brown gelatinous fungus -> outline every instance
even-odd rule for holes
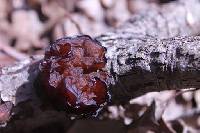
[[[40,82],[43,86],[45,92],[50,99],[54,102],[62,106],[68,111],[81,115],[96,115],[101,108],[106,104],[109,99],[109,95],[106,82],[109,76],[106,72],[102,70],[106,64],[106,60],[105,55],[106,49],[100,45],[97,41],[85,35],[80,36],[63,38],[56,41],[46,49],[44,58],[39,67],[40,71]]]

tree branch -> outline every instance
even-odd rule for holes
[[[106,59],[107,57],[107,64],[105,69],[113,76],[112,86],[110,90],[113,97],[113,101],[119,101],[121,102],[126,101],[141,94],[152,91],[159,91],[167,89],[179,89],[189,87],[199,87],[199,80],[198,76],[199,72],[199,56],[198,52],[199,48],[199,37],[180,38],[160,40],[149,36],[164,38],[167,38],[178,35],[192,35],[197,34],[200,26],[200,17],[198,14],[200,11],[200,2],[195,0],[189,0],[184,3],[178,2],[172,3],[160,9],[154,10],[134,16],[123,25],[114,31],[96,38],[103,46],[107,48]],[[24,61],[14,66],[2,68],[0,75],[0,91],[2,100],[7,101],[11,101],[15,104],[28,99],[33,99],[34,92],[32,92],[33,86],[33,82],[38,72],[38,63],[35,62],[42,58],[32,60],[31,58],[28,62]],[[192,47],[188,46],[192,45]]]
[[[150,37],[137,37],[132,34],[131,36],[122,36],[117,38],[109,39],[114,37],[110,36],[98,38],[102,45],[106,47],[107,51],[106,55],[107,61],[106,69],[113,77],[111,90],[111,94],[116,101],[126,101],[139,95],[143,94],[147,92],[155,91],[159,91],[172,89],[195,88],[199,88],[200,86],[200,46],[200,37],[177,37],[169,39],[158,39]]]
[[[29,100],[33,100],[37,102],[38,102],[38,99],[35,93],[35,90],[33,86],[33,83],[39,71],[38,68],[39,61],[41,60],[43,56],[35,56],[31,58],[28,58],[20,62],[18,62],[12,66],[8,66],[6,67],[0,68],[0,96],[1,100],[6,101],[10,101],[15,105],[21,102]]]

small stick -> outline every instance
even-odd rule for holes
[[[7,45],[0,44],[0,50],[1,50],[7,54],[9,56],[17,60],[18,61],[23,60],[28,58],[29,57],[25,54],[19,52],[11,47]]]

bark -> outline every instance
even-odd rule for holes
[[[1,100],[6,101],[10,101],[15,105],[16,105],[21,102],[23,102],[29,100],[33,100],[36,102],[40,101],[39,100],[36,95],[34,86],[33,85],[35,79],[39,71],[38,66],[39,63],[43,56],[36,56],[34,57],[28,58],[11,66],[4,67],[1,69],[0,70],[0,96]]]
[[[131,98],[138,96],[147,92],[156,91],[168,90],[173,89],[196,88],[200,87],[200,36],[192,37],[177,37],[169,39],[158,39],[150,37],[138,37],[133,35],[135,34],[129,35],[124,34],[116,38],[111,35],[109,36],[98,38],[102,45],[107,48],[106,59],[107,57],[106,71],[108,71],[113,77],[111,84],[112,84],[110,89],[113,101],[118,101],[120,102],[127,101]]]

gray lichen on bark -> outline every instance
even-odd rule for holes
[[[110,72],[114,79],[114,83],[111,87],[111,93],[115,101],[125,101],[137,96],[146,92],[157,91],[172,89],[196,88],[200,87],[200,37],[177,37],[169,39],[158,39],[151,37],[143,37],[135,36],[134,34],[130,35],[124,35],[117,38],[111,35],[103,36],[100,38],[98,38],[102,45],[107,48],[106,59],[107,57],[107,64],[105,69]]]
[[[4,101],[10,101],[15,105],[21,102],[32,99],[32,100],[36,100],[35,91],[33,85],[33,83],[38,73],[38,61],[44,56],[36,56],[33,58],[28,58],[23,61],[19,62],[18,62],[12,66],[3,67],[0,72],[0,98]]]

